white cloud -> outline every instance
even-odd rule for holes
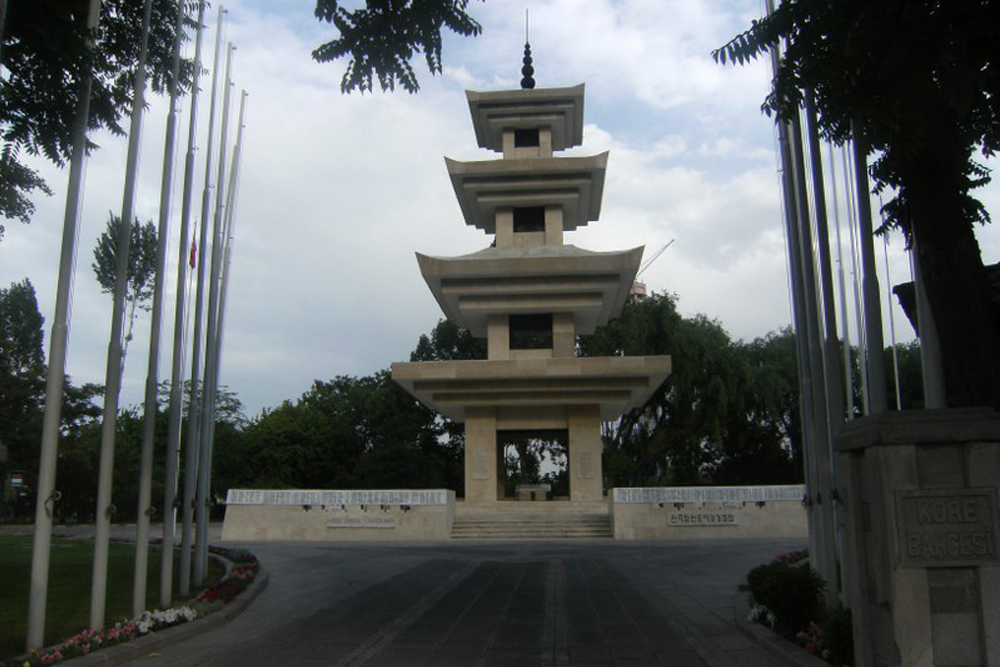
[[[518,86],[524,37],[523,5],[507,0],[469,4],[485,28],[476,39],[445,36],[445,75],[432,78],[420,62],[421,93],[343,95],[338,91],[344,64],[317,64],[309,53],[331,34],[302,3],[268,3],[240,0],[229,2],[236,88],[249,90],[246,130],[222,376],[254,413],[306,392],[313,379],[374,372],[408,356],[418,340],[442,315],[419,274],[413,254],[457,255],[487,246],[490,238],[464,224],[441,157],[484,159],[495,157],[476,148],[463,90]],[[758,110],[768,84],[765,62],[743,68],[715,65],[709,52],[743,29],[760,10],[757,0],[695,1],[542,0],[531,4],[531,38],[539,87],[587,83],[585,143],[574,155],[611,150],[601,221],[569,236],[568,241],[594,250],[645,246],[650,254],[671,239],[677,240],[643,276],[651,289],[678,293],[682,311],[717,317],[735,337],[759,336],[788,322],[782,223],[771,124]],[[102,135],[102,149],[90,160],[80,236],[68,372],[78,381],[103,382],[111,299],[99,292],[90,270],[92,249],[109,211],[120,211],[125,141]],[[11,221],[0,249],[0,284],[31,277],[49,328],[54,301],[66,173],[41,165],[57,195],[39,200],[39,211],[30,227]],[[145,124],[137,210],[142,219],[157,219],[165,102],[154,97]],[[148,331],[143,322],[130,349],[122,404],[137,403],[142,391]],[[172,333],[181,168],[174,183],[165,334]],[[207,140],[202,135],[197,152],[195,216],[199,218]],[[1000,237],[994,228],[980,234],[984,253],[1000,261]],[[210,80],[203,80],[200,133],[206,134]],[[183,158],[187,121],[186,100],[181,113],[179,158]],[[898,249],[892,247],[893,277],[906,267]],[[210,67],[214,29],[211,25],[204,50]],[[992,185],[983,197],[995,211],[997,189]],[[170,352],[161,352],[161,377],[169,370]]]

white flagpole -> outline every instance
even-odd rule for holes
[[[177,114],[178,80],[180,73],[180,46],[183,29],[184,3],[178,2],[175,39],[169,96],[170,106],[166,125],[158,227],[158,237],[150,334],[141,453],[133,593],[133,617],[138,616],[146,609],[146,598],[149,540],[149,526],[152,512],[151,497],[153,453],[157,412],[158,369],[167,242],[169,231],[170,203],[173,177]],[[163,544],[162,560],[172,559],[172,542]]]
[[[199,384],[200,376],[204,294],[206,246],[208,242],[206,221],[210,212],[212,197],[211,172],[219,64],[221,47],[224,7],[220,5],[219,9],[213,65],[213,78],[211,91],[205,175],[201,214],[201,226],[198,251],[201,255],[198,265],[196,294],[194,308],[195,313],[188,422],[188,445],[185,464],[184,498],[179,590],[182,596],[189,593],[191,584],[192,546],[192,526],[194,518],[197,484],[197,469],[200,457],[200,393]]]
[[[225,150],[228,139],[228,124],[230,112],[232,55],[235,47],[229,43],[227,51],[225,83],[222,112],[222,125],[220,137],[220,158],[218,167],[216,205],[213,228],[212,261],[207,319],[206,356],[202,394],[204,398],[201,420],[201,444],[198,476],[199,480],[196,513],[198,535],[194,567],[195,583],[202,584],[207,570],[207,551],[210,496],[210,471],[209,467],[212,437],[214,430],[214,398],[212,390],[215,379],[215,343],[218,331],[218,313],[219,279],[223,250],[222,243],[225,173]]]
[[[93,72],[87,72],[79,83],[77,108],[74,121],[72,152],[69,172],[55,310],[51,329],[45,404],[40,451],[26,643],[27,650],[40,649],[44,644],[44,637],[51,544],[51,531],[54,506],[59,496],[55,486],[63,391],[70,316],[70,304],[77,246],[77,234],[82,193],[82,178],[86,160],[86,141]],[[93,34],[97,30],[102,0],[90,0],[86,27]],[[92,40],[87,47],[93,48]]]
[[[235,219],[235,210],[238,181],[238,173],[242,148],[243,122],[247,92],[242,90],[237,138],[233,153],[225,213],[224,253],[221,265],[220,292],[218,306],[218,328],[215,340],[212,385],[208,389],[211,396],[210,402],[213,425],[215,420],[217,395],[221,365],[222,346],[224,334],[225,311],[227,300]],[[214,429],[209,431],[207,441],[206,470],[210,479],[214,449]]]
[[[879,287],[874,254],[872,221],[866,157],[867,153],[865,141],[856,124],[852,124],[854,140],[855,181],[857,192],[857,202],[859,226],[859,240],[862,262],[862,294],[864,311],[865,337],[867,345],[866,372],[868,379],[870,413],[874,414],[887,411],[886,384],[883,359],[884,349]]]
[[[842,245],[838,194],[836,185],[837,181],[834,159],[834,152],[828,144],[829,151],[830,173],[830,179],[833,190],[832,200],[834,212],[835,231],[837,242],[837,256],[839,297],[841,312],[841,327],[844,383],[846,414],[847,420],[852,420],[854,416],[853,385],[853,376],[850,360],[850,338],[848,322],[848,314]]]
[[[140,50],[135,73],[124,192],[117,251],[117,266],[112,319],[106,370],[106,389],[104,401],[100,455],[90,613],[90,628],[97,630],[102,629],[105,621],[107,572],[111,517],[114,511],[111,496],[118,404],[122,370],[122,340],[125,296],[128,279],[129,246],[134,212],[135,184],[138,167],[138,155],[142,123],[146,77],[146,60],[152,0],[145,0]]]
[[[175,305],[174,339],[171,376],[171,382],[167,450],[167,464],[164,499],[164,520],[163,533],[164,557],[161,562],[160,606],[168,609],[172,600],[173,576],[173,558],[165,555],[172,552],[175,539],[176,502],[183,405],[183,381],[184,343],[186,332],[186,321],[185,314],[187,287],[188,239],[191,214],[191,204],[194,173],[194,155],[196,139],[199,84],[202,65],[201,57],[205,0],[198,4],[198,11],[194,66],[190,106],[188,139],[185,163]]]

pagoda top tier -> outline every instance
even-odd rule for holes
[[[508,144],[524,134],[547,130],[546,134],[551,137],[550,151],[564,150],[582,144],[584,100],[584,83],[573,87],[557,88],[522,89],[483,92],[466,91],[476,137],[479,147],[507,154],[511,153],[512,146],[505,146],[505,133]]]

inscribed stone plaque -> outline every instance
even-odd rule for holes
[[[583,479],[591,479],[593,475],[592,453],[588,451],[583,451],[578,454],[577,458],[578,478]]]
[[[376,515],[362,516],[352,515],[344,515],[340,516],[334,516],[328,519],[326,525],[329,528],[365,528],[394,529],[396,525],[395,517],[384,515],[380,516]]]
[[[992,488],[906,490],[895,493],[901,566],[913,568],[926,567],[957,567],[999,563],[997,537],[997,501],[996,490]]]
[[[668,517],[668,525],[672,527],[704,527],[727,526],[734,526],[738,525],[738,513],[730,511],[719,511],[705,510],[703,511],[681,512],[671,513]]]
[[[472,479],[477,480],[485,480],[489,479],[489,459],[487,454],[483,452],[476,452],[473,454],[472,465]]]

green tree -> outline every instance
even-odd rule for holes
[[[417,347],[411,354],[410,362],[433,361],[477,360],[487,359],[487,345],[485,339],[474,338],[468,330],[461,328],[451,320],[441,319],[429,335],[423,334],[419,337]]]
[[[122,355],[124,360],[128,344],[131,340],[137,309],[149,311],[149,303],[153,295],[156,266],[157,242],[157,229],[151,220],[142,225],[136,217],[130,228],[131,237],[128,258],[127,280],[125,300],[128,311],[128,326],[123,345]],[[117,253],[121,224],[121,217],[110,213],[105,231],[98,238],[94,251],[94,260],[92,268],[104,294],[114,294],[117,266]]]
[[[366,0],[364,8],[344,9],[341,0],[317,0],[315,11],[317,19],[332,24],[339,36],[314,50],[312,56],[319,62],[329,62],[349,55],[349,61],[340,86],[343,93],[373,91],[373,76],[383,91],[394,90],[397,82],[411,94],[419,90],[417,77],[409,61],[417,54],[423,51],[428,68],[433,75],[442,71],[442,29],[447,28],[463,36],[478,36],[483,29],[466,11],[468,0]]]
[[[627,303],[621,315],[591,336],[580,338],[581,356],[637,356],[669,353],[674,367],[668,380],[654,392],[643,407],[625,413],[606,434],[604,455],[607,486],[637,486],[671,484],[693,484],[711,481],[726,483],[774,483],[801,479],[797,392],[793,335],[788,331],[746,344],[733,342],[720,324],[701,315],[686,319],[678,313],[674,295],[654,294],[644,299]]]
[[[907,343],[900,343],[896,345],[896,357],[898,359],[900,392],[902,409],[918,409],[924,407],[921,351],[919,341],[915,340]],[[890,408],[894,409],[896,405],[896,391],[895,374],[890,365],[886,380],[887,386],[887,398]],[[884,352],[887,365],[892,363],[893,357],[893,347],[887,347]]]
[[[896,194],[884,207],[886,227],[900,229],[910,243],[916,240],[917,255],[941,343],[947,399],[950,406],[1000,405],[1000,309],[991,307],[987,277],[974,232],[975,224],[990,222],[987,210],[971,193],[991,181],[988,169],[977,160],[977,154],[992,156],[1000,145],[1000,53],[997,49],[996,5],[992,2],[950,2],[943,0],[840,0],[788,0],[714,53],[717,60],[742,63],[766,53],[781,41],[788,45],[762,109],[786,119],[795,114],[808,93],[813,94],[821,133],[840,144],[854,134],[866,155],[875,155],[870,171],[876,192],[890,191]]]
[[[715,446],[712,453],[714,458],[707,468],[714,482],[720,484],[797,483],[803,480],[802,443],[799,404],[799,394],[795,334],[789,327],[746,343],[734,343],[735,353],[746,373],[743,385],[733,392],[733,404],[726,414],[724,436]]]
[[[130,111],[132,99],[132,77],[138,56],[142,21],[142,3],[131,0],[104,0],[94,50],[88,48],[87,3],[76,0],[9,0],[2,54],[3,85],[0,89],[0,216],[29,222],[34,209],[31,197],[39,192],[52,194],[42,178],[22,161],[23,155],[40,156],[62,167],[71,155],[73,121],[79,98],[79,82],[87,71],[94,71],[89,129],[104,129],[123,136],[122,120]],[[148,58],[149,79],[154,92],[166,90],[172,69],[172,50],[175,34],[177,0],[154,0]],[[182,64],[181,88],[188,87],[194,64],[186,59]],[[89,151],[97,147],[90,141]]]
[[[34,503],[34,490],[36,486],[45,394],[46,372],[42,346],[44,320],[39,311],[34,286],[26,279],[0,291],[0,438],[9,450],[8,468],[23,471],[29,494],[21,499],[16,509],[18,516],[28,516]],[[87,384],[77,388],[67,377],[64,383],[63,406],[61,412],[61,430],[64,442],[75,437],[83,427],[100,414],[93,401],[101,392],[100,386]]]
[[[40,313],[34,288],[30,281],[26,277],[22,282],[14,283],[8,288],[0,289],[0,374],[6,377],[24,378],[30,376],[37,376],[44,364],[43,341],[43,326],[44,320]]]

